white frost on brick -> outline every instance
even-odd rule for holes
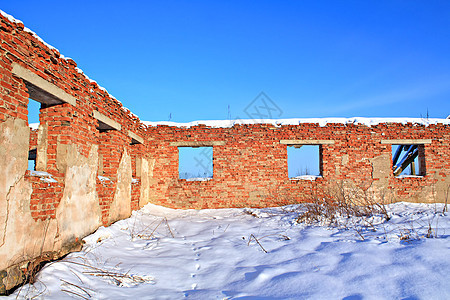
[[[130,117],[135,118],[140,118],[135,114],[128,108],[124,106],[122,106],[121,109],[127,113]]]
[[[214,179],[210,177],[198,177],[196,178],[192,178],[184,179],[187,181],[208,181]]]
[[[206,120],[194,121],[186,123],[180,123],[168,121],[160,121],[156,122],[148,121],[143,121],[144,124],[148,126],[160,126],[162,125],[178,127],[185,127],[187,128],[199,125],[205,125],[214,128],[229,128],[235,125],[267,124],[273,125],[277,127],[289,125],[312,124],[319,124],[320,127],[324,127],[328,124],[360,124],[368,126],[375,126],[382,123],[395,123],[406,124],[408,123],[427,126],[434,124],[441,124],[450,125],[450,119],[445,119],[403,118],[400,117],[396,118],[378,118],[356,117],[351,118],[331,117],[329,118],[302,118],[280,119],[262,119],[258,120],[252,119],[222,120]]]
[[[111,181],[110,178],[103,176],[98,176],[98,178],[101,182],[110,181]]]
[[[41,181],[43,181],[49,183],[54,183],[58,182],[52,177],[52,175],[46,172],[42,171],[30,171],[30,175],[33,176],[41,177]]]
[[[408,178],[423,178],[423,176],[421,175],[401,175],[396,177],[394,177],[399,179]]]
[[[29,128],[33,130],[37,130],[39,126],[40,123],[30,123],[29,126]]]
[[[290,180],[306,180],[313,181],[319,178],[322,178],[322,176],[318,175],[300,175],[302,176],[298,176],[290,178]]]

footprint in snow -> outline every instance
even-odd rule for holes
[[[152,250],[156,248],[158,245],[159,247],[159,242],[157,241],[150,241],[149,243],[148,241],[144,247],[142,247],[142,250]]]

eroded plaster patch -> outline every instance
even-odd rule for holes
[[[65,186],[63,196],[59,205],[56,211],[56,217],[58,222],[59,234],[58,242],[60,247],[65,243],[79,237],[83,237],[97,229],[101,224],[101,211],[96,190],[96,180],[98,164],[98,146],[92,144],[88,158],[79,153],[75,145],[65,145],[64,150],[57,153],[66,156],[57,160],[64,160],[65,178]]]
[[[47,169],[47,163],[48,135],[48,125],[49,124],[45,123],[44,124],[40,124],[38,128],[37,141],[37,147],[36,166],[36,170],[41,171],[46,171]]]
[[[23,177],[27,168],[26,162],[28,154],[29,139],[30,131],[24,120],[8,118],[5,122],[0,123],[0,146],[0,170],[2,170],[2,176],[0,176],[0,246],[5,243],[6,225],[10,215],[8,201],[12,187],[20,181]]]
[[[131,215],[131,194],[132,172],[131,158],[125,149],[119,164],[117,171],[117,183],[113,201],[110,206],[109,219],[109,223],[112,223],[118,220],[126,218]]]
[[[3,142],[0,146],[0,154],[2,158],[0,165],[5,175],[0,178],[0,222],[1,226],[0,235],[1,240],[0,247],[0,270],[14,264],[37,256],[41,253],[53,250],[53,238],[55,237],[57,229],[56,220],[48,219],[44,221],[38,220],[36,221],[32,218],[30,208],[30,202],[32,190],[32,185],[25,180],[25,174],[27,167],[27,161],[29,142],[29,129],[25,121],[18,119],[9,119],[5,122],[0,124],[0,137]],[[14,286],[13,282],[7,282],[7,286]]]
[[[148,160],[142,157],[141,161],[141,165],[140,169],[141,175],[141,181],[140,202],[139,200],[140,207],[142,207],[150,202],[151,198],[151,187],[150,189],[152,179],[153,177],[153,172],[155,164],[155,159],[152,159]]]

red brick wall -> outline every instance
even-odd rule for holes
[[[30,141],[29,148],[30,150],[38,148],[37,147],[37,134],[38,130],[36,129],[31,129],[30,132]]]
[[[421,178],[395,178],[389,168],[384,179],[386,183],[384,188],[390,195],[389,201],[406,200],[450,175],[450,150],[449,146],[450,126],[441,124],[425,126],[415,124],[387,123],[370,127],[362,124],[329,124],[321,128],[318,124],[307,124],[275,127],[269,124],[237,125],[231,128],[209,128],[205,126],[196,126],[188,128],[181,128],[165,126],[149,127],[148,138],[152,140],[153,146],[151,154],[156,160],[152,190],[155,192],[152,201],[157,204],[179,208],[196,208],[241,207],[250,206],[254,207],[282,205],[312,200],[312,195],[325,191],[344,182],[350,182],[356,187],[362,190],[369,190],[379,179],[372,175],[380,167],[373,163],[374,158],[388,155],[388,165],[392,168],[391,145],[381,144],[381,140],[402,139],[432,139],[432,144],[425,144],[426,175]],[[178,147],[170,146],[170,142],[192,142],[194,141],[226,141],[224,146],[214,146],[213,151],[214,176],[211,181],[189,181],[178,179]],[[321,145],[323,177],[313,181],[305,180],[292,180],[288,178],[287,153],[287,145],[280,144],[280,140],[335,140],[334,145]],[[431,199],[422,198],[424,202]]]
[[[139,205],[140,193],[141,185],[140,180],[135,180],[132,182],[131,201],[131,209],[133,210],[137,210],[139,209]]]
[[[56,157],[58,143],[76,145],[78,150],[87,157],[92,145],[98,145],[103,162],[103,175],[112,181],[97,182],[97,191],[105,225],[117,182],[116,169],[125,150],[131,155],[133,177],[139,179],[136,163],[139,158],[155,159],[156,163],[152,173],[151,198],[152,203],[181,208],[208,208],[238,206],[266,206],[288,204],[311,199],[311,195],[341,181],[350,181],[362,189],[366,189],[379,179],[373,177],[374,167],[372,160],[382,155],[391,155],[391,146],[379,142],[383,139],[432,139],[432,144],[425,146],[427,174],[424,178],[397,179],[389,172],[386,188],[392,191],[395,199],[407,199],[449,176],[449,125],[431,125],[427,127],[410,124],[380,124],[372,127],[354,124],[329,124],[324,127],[314,124],[275,127],[269,124],[239,125],[229,128],[212,128],[202,125],[189,128],[180,128],[167,126],[147,127],[125,109],[122,104],[78,71],[74,60],[62,58],[57,50],[50,49],[32,34],[23,30],[23,25],[11,22],[0,16],[0,122],[4,122],[8,118],[17,118],[27,120],[28,91],[23,80],[12,74],[12,63],[17,63],[76,98],[76,106],[64,104],[41,109],[40,122],[48,125],[47,171],[58,181],[58,187],[64,187],[64,173],[57,168]],[[226,141],[225,146],[214,146],[214,178],[209,181],[196,182],[178,179],[178,149],[168,143],[179,141]],[[289,180],[287,173],[287,147],[279,142],[290,139],[335,140],[335,144],[321,146],[323,177],[313,181]],[[122,125],[120,130],[101,133],[97,130],[98,122],[92,115],[95,110]],[[34,184],[33,205],[43,204],[48,200],[44,194],[59,193],[58,189],[45,193],[38,191],[46,188],[36,179],[27,177]],[[141,180],[132,184],[132,209],[138,208]],[[130,145],[131,139],[128,135],[128,130],[144,138],[144,145]],[[30,145],[36,145],[36,134],[32,131]],[[42,218],[42,213],[32,213],[37,218]],[[32,211],[37,211],[37,206],[32,206]],[[51,205],[58,206],[58,200]],[[51,208],[47,216],[52,216]],[[345,157],[349,163],[343,163]]]
[[[441,124],[426,126],[414,124],[386,123],[371,127],[357,124],[329,124],[321,128],[318,124],[305,124],[293,126],[274,126],[269,124],[239,125],[229,128],[213,128],[203,125],[185,128],[167,126],[147,127],[138,118],[123,107],[121,103],[81,73],[73,60],[63,58],[57,50],[51,49],[32,33],[24,30],[23,24],[10,21],[0,13],[0,125],[11,119],[24,121],[14,123],[28,125],[28,101],[30,94],[24,80],[12,74],[13,66],[17,64],[76,99],[76,106],[67,103],[41,107],[39,119],[41,125],[46,125],[46,147],[40,147],[46,159],[39,160],[45,164],[42,168],[50,174],[53,180],[45,180],[46,175],[35,176],[33,172],[27,171],[23,174],[12,174],[12,178],[23,178],[33,186],[29,208],[34,221],[57,218],[56,211],[60,205],[66,185],[66,170],[58,160],[58,146],[76,148],[76,157],[88,158],[92,150],[97,148],[102,167],[94,170],[110,180],[96,179],[96,191],[103,225],[109,225],[111,207],[118,182],[117,170],[125,151],[130,155],[133,180],[131,184],[131,209],[138,209],[141,203],[149,202],[175,208],[256,207],[282,205],[314,200],[318,196],[327,193],[328,188],[350,183],[361,190],[369,191],[374,187],[386,192],[390,201],[406,200],[419,201],[433,201],[433,197],[450,185],[450,125]],[[214,146],[213,155],[214,175],[211,181],[188,181],[179,179],[178,168],[178,149],[170,142],[199,142],[224,141],[226,145]],[[279,140],[312,140],[334,140],[334,144],[320,146],[322,177],[313,181],[288,179],[287,146]],[[431,139],[431,144],[425,144],[422,153],[425,157],[426,175],[419,178],[394,178],[391,169],[391,146],[380,142],[390,139]],[[119,125],[116,130],[101,132],[97,129],[101,123],[93,117],[95,110]],[[150,199],[140,199],[143,182],[150,182]],[[31,130],[28,149],[37,148],[37,130]],[[143,144],[130,145],[132,140],[129,132],[143,138]],[[149,174],[139,171],[141,161],[149,162]],[[84,222],[89,207],[84,207],[81,218]],[[24,161],[12,173],[26,165],[25,157],[20,156]],[[15,199],[14,203],[27,203],[28,199]],[[42,226],[42,222],[35,222],[36,228]],[[80,237],[69,237],[78,243]],[[385,172],[380,172],[379,168],[386,168]],[[21,207],[25,213],[29,209]]]
[[[99,199],[99,203],[102,211],[102,222],[104,225],[108,225],[109,209],[114,197],[114,192],[116,187],[116,183],[114,181],[108,180],[99,180],[97,177],[97,181],[96,190],[98,194]]]
[[[27,171],[26,176],[27,180],[32,183],[33,192],[31,196],[30,207],[32,217],[36,220],[45,220],[48,218],[54,219],[56,216],[56,209],[58,206],[63,194],[63,185],[59,182],[49,182],[45,181],[46,177],[31,176],[29,171]]]
[[[99,134],[98,142],[99,140],[99,160],[102,160],[103,170],[102,174],[98,174],[109,179],[104,181],[97,180],[97,191],[99,195],[100,203],[102,210],[102,219],[104,225],[108,225],[108,219],[110,206],[114,198],[114,194],[117,184],[117,172],[124,150],[123,145],[128,145],[130,142],[130,138],[126,137],[122,134],[120,132],[112,130],[100,133]]]
[[[40,109],[40,124],[47,123],[48,127],[47,141],[48,145],[46,154],[47,158],[46,171],[51,174],[58,184],[43,184],[39,177],[27,175],[26,179],[33,184],[32,202],[30,208],[35,219],[42,219],[46,216],[54,218],[54,210],[58,205],[61,194],[60,188],[65,186],[65,175],[57,166],[57,149],[58,143],[76,145],[78,151],[87,158],[93,144],[99,146],[99,152],[105,158],[104,165],[105,176],[110,178],[112,182],[106,183],[98,181],[97,190],[103,216],[104,224],[107,218],[109,206],[112,200],[117,178],[116,173],[118,164],[125,149],[130,152],[136,146],[130,146],[131,139],[128,135],[128,130],[144,138],[145,127],[136,116],[129,113],[118,100],[112,97],[95,83],[79,72],[73,60],[63,58],[56,49],[51,49],[30,32],[24,31],[23,24],[12,22],[0,14],[0,122],[4,122],[8,118],[17,118],[27,121],[28,112],[27,107],[29,94],[24,81],[11,73],[14,62],[31,71],[43,79],[61,89],[76,99],[76,107],[69,104],[62,104]],[[97,130],[98,122],[93,116],[94,109],[121,125],[121,131],[117,130],[101,133]],[[30,149],[37,147],[37,131],[31,131],[30,138]],[[144,144],[139,151],[135,151],[133,158],[146,156],[148,151]],[[138,206],[137,191],[134,191],[134,209]],[[46,205],[50,197],[56,198],[50,205]],[[135,184],[134,190],[139,189],[139,185]]]

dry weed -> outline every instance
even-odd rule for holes
[[[299,223],[305,223],[309,224],[318,223],[324,223],[330,226],[346,225],[341,223],[344,220],[348,220],[355,217],[361,219],[366,226],[374,229],[373,225],[368,218],[377,215],[381,215],[387,222],[390,217],[384,204],[375,201],[373,195],[364,190],[355,188],[351,189],[344,188],[343,186],[340,186],[332,192],[324,193],[325,195],[320,197],[312,195],[311,202],[304,204],[305,211],[300,213],[296,221]]]

